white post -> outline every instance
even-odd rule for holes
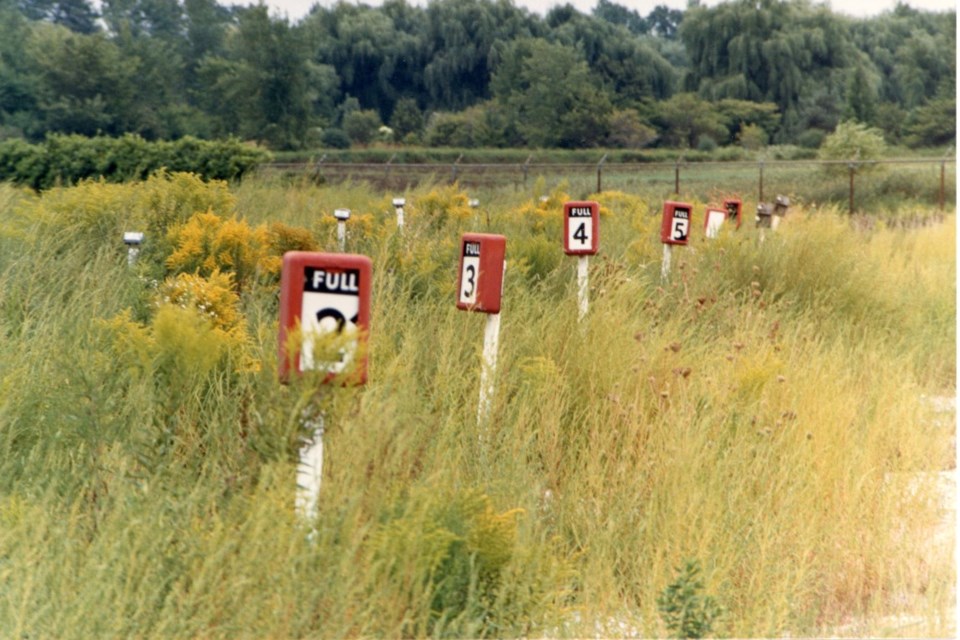
[[[404,224],[404,214],[405,198],[393,198],[393,204],[396,210],[397,222],[397,226],[398,230],[402,232]]]
[[[124,242],[128,249],[127,259],[128,267],[133,267],[137,261],[141,245],[144,235],[142,232],[125,232],[123,236]]]
[[[661,277],[663,281],[667,281],[669,277],[671,265],[672,245],[668,243],[664,243],[663,248],[663,256],[661,272]]]
[[[341,253],[345,252],[346,240],[346,222],[349,218],[351,213],[349,209],[335,209],[334,215],[338,222],[338,234],[337,232],[339,249]]]
[[[494,384],[497,361],[500,323],[500,313],[487,314],[484,337],[484,343],[480,381],[480,392],[478,408],[478,425],[484,425],[490,412],[494,391]]]
[[[589,255],[579,255],[578,260],[577,278],[578,284],[578,294],[579,310],[578,321],[582,321],[588,313],[588,287],[589,259]]]
[[[303,417],[303,425],[310,431],[310,436],[305,439],[301,447],[299,463],[297,469],[297,481],[296,508],[299,515],[308,522],[312,524],[318,514],[318,501],[322,475],[324,420],[322,414],[313,418],[309,418],[309,409],[305,409]]]
[[[485,326],[484,343],[480,381],[480,391],[478,407],[478,425],[483,426],[487,420],[493,399],[498,351],[500,323],[500,313],[488,314]],[[504,261],[503,266],[504,276],[501,283],[501,296],[503,286],[505,282],[505,274],[508,262]]]

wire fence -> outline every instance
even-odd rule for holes
[[[870,207],[884,202],[913,203],[919,206],[936,206],[942,211],[956,204],[956,157],[893,159],[870,161],[777,160],[635,163],[607,162],[605,155],[598,163],[462,163],[345,163],[320,161],[308,163],[271,163],[260,167],[262,173],[295,177],[322,183],[362,182],[385,191],[400,191],[424,184],[457,183],[465,189],[530,188],[539,180],[547,189],[564,182],[570,194],[581,197],[607,190],[654,193],[663,197],[684,197],[712,201],[733,195],[758,202],[768,201],[781,194],[798,202],[838,204],[853,212],[868,213]]]

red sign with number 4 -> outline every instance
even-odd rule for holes
[[[597,253],[599,237],[599,203],[591,201],[575,201],[564,204],[564,250],[567,255],[592,255]]]
[[[477,233],[466,233],[462,235],[459,265],[457,304],[458,309],[494,314],[500,312],[503,279],[506,238],[501,235]]]
[[[667,201],[664,204],[661,228],[661,242],[665,244],[684,245],[688,243],[692,220],[692,206],[686,203]]]

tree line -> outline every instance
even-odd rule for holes
[[[49,133],[118,136],[131,133],[150,140],[239,138],[282,149],[367,145],[378,141],[432,146],[561,148],[666,146],[708,149],[723,145],[761,146],[770,142],[815,147],[842,121],[855,121],[879,130],[889,143],[922,146],[946,145],[955,139],[956,12],[924,12],[903,5],[874,18],[856,20],[805,0],[732,0],[708,9],[693,1],[684,12],[657,5],[647,16],[609,0],[599,0],[589,15],[563,4],[540,16],[514,5],[513,0],[433,0],[424,7],[388,0],[377,8],[345,1],[328,8],[316,6],[300,21],[270,14],[266,6],[226,7],[213,0],[103,0],[98,9],[88,0],[0,0],[0,137],[40,141]]]

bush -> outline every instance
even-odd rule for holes
[[[688,560],[682,568],[678,568],[678,578],[664,590],[658,599],[658,607],[667,627],[675,638],[701,638],[711,634],[714,621],[720,616],[721,609],[713,597],[700,595],[704,585],[699,578],[700,568],[698,562]]]
[[[882,133],[878,130],[854,121],[847,121],[838,125],[835,131],[826,137],[820,147],[818,157],[824,160],[846,160],[860,162],[880,159],[887,148]]]
[[[351,145],[351,139],[343,129],[335,128],[329,128],[324,130],[320,137],[320,141],[323,147],[327,148],[342,149],[349,149]]]
[[[797,139],[797,144],[801,147],[808,149],[818,149],[823,142],[827,133],[820,129],[808,129],[799,135]]]
[[[343,128],[346,133],[352,142],[363,145],[367,145],[377,137],[379,129],[382,125],[381,119],[375,110],[356,110],[345,114],[343,118]]]
[[[127,134],[120,138],[98,137],[88,138],[77,135],[49,135],[43,144],[31,145],[19,140],[0,141],[0,179],[31,187],[37,190],[46,189],[59,184],[70,185],[85,179],[102,178],[110,183],[144,179],[162,169],[194,173],[207,180],[234,180],[240,178],[257,165],[270,159],[269,152],[242,143],[238,140],[206,141],[186,136],[174,142],[148,142],[136,135]]]

